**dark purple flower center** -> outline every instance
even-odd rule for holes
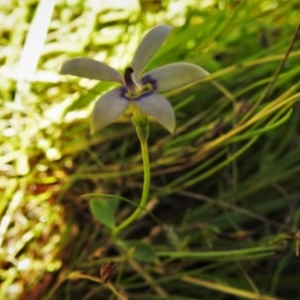
[[[157,88],[157,81],[149,76],[150,75],[147,75],[141,78],[141,86],[138,86],[134,81],[132,75],[134,71],[132,67],[127,67],[124,73],[124,77],[125,87],[121,88],[121,97],[125,98],[128,100],[132,100],[137,101],[153,93]]]
[[[145,75],[147,76],[143,76],[141,79],[141,82],[143,86],[151,85],[151,86],[154,91],[157,90],[157,81],[155,79],[151,78],[151,76],[149,75]]]

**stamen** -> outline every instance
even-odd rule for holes
[[[132,74],[134,71],[131,67],[127,67],[125,70],[124,75],[124,79],[126,87],[128,91],[129,92],[135,94],[137,91],[137,87],[133,80],[132,75]]]

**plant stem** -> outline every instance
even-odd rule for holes
[[[126,219],[113,230],[113,237],[119,232],[136,220],[140,214],[146,207],[149,195],[150,185],[151,174],[150,173],[150,167],[149,152],[147,140],[148,138],[148,118],[145,116],[141,116],[139,115],[137,119],[133,121],[136,127],[136,131],[140,142],[141,151],[143,164],[144,176],[143,188],[141,198],[139,203],[135,211]]]

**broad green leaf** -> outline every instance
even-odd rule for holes
[[[127,242],[122,242],[118,245],[122,246],[120,247],[126,251],[133,251],[133,257],[137,260],[141,262],[148,263],[152,263],[154,262],[156,258],[156,254],[155,250],[152,245],[143,242],[137,241],[125,241]]]
[[[117,201],[111,201],[114,199],[93,199],[90,201],[90,205],[93,216],[100,222],[106,226],[110,229],[113,229],[115,226],[115,220],[114,215],[115,211],[114,207],[116,207],[115,202]]]

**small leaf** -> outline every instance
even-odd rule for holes
[[[110,204],[111,198],[110,200],[104,199],[92,199],[90,202],[90,206],[93,216],[100,222],[112,230],[115,226],[114,209],[111,203]]]
[[[152,245],[143,242],[137,241],[128,241],[120,243],[121,248],[127,251],[133,250],[133,257],[136,259],[141,262],[148,263],[152,263],[154,262],[156,258],[156,254],[155,250]]]

